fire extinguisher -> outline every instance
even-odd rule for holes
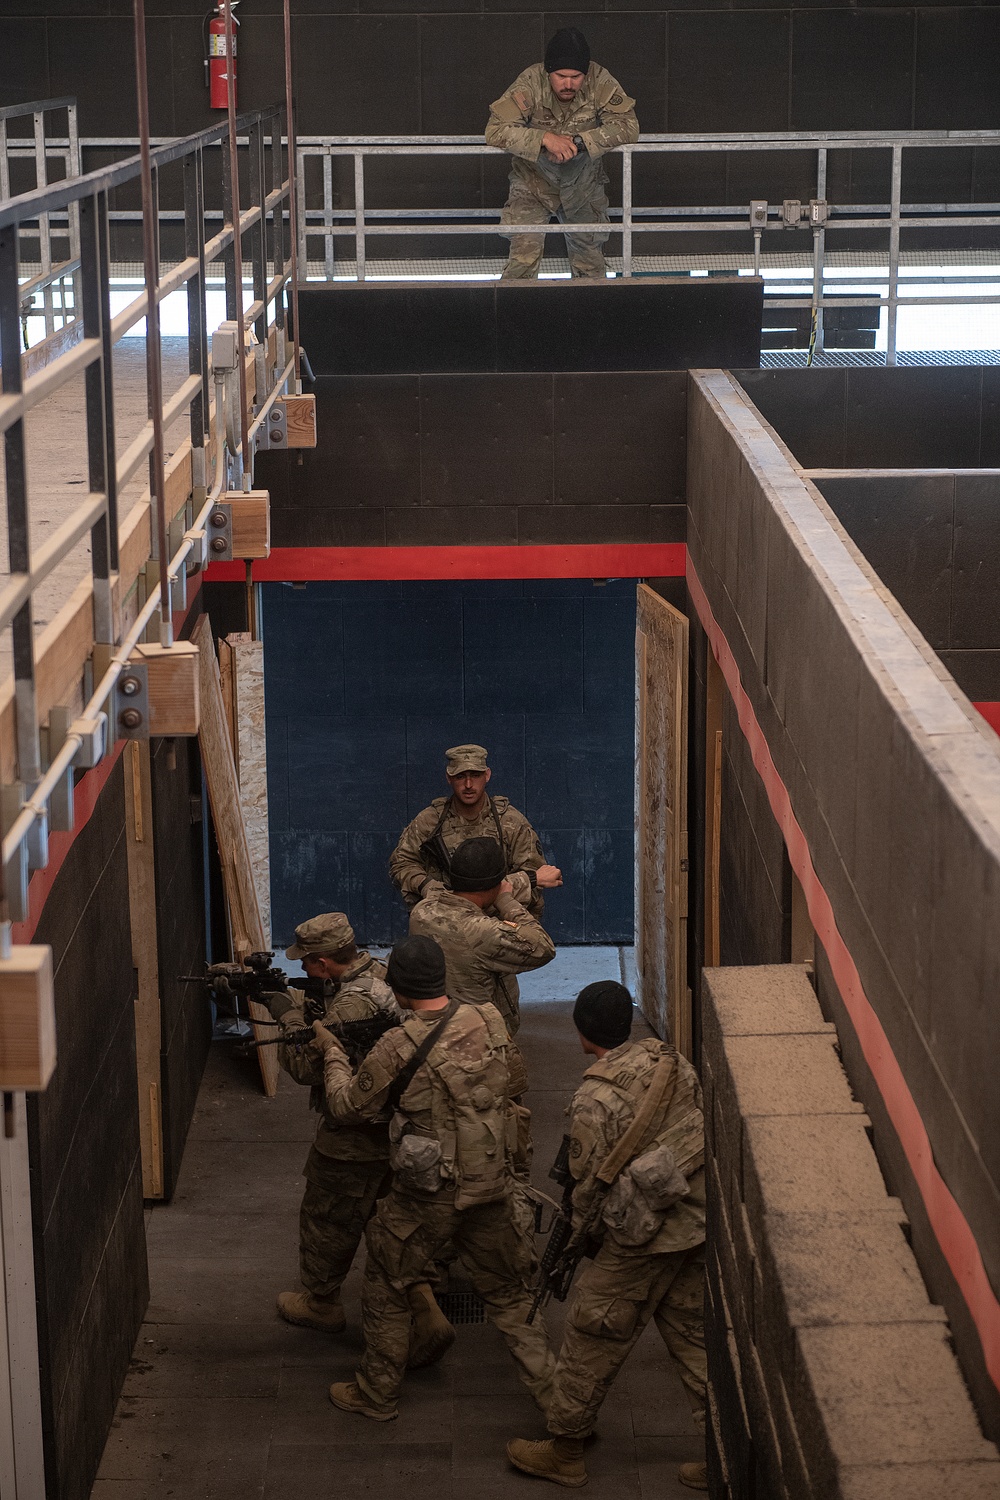
[[[212,109],[226,110],[228,106],[228,81],[225,9],[224,0],[217,0],[215,8],[206,15],[204,24],[205,46],[205,80],[210,92],[210,105]],[[236,69],[237,36],[236,29],[240,23],[234,13],[239,0],[231,0],[232,18],[232,61],[234,96],[235,103],[237,82]]]

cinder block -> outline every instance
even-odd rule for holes
[[[740,1351],[742,1387],[753,1441],[755,1473],[757,1478],[756,1492],[770,1500],[782,1500],[786,1492],[782,1481],[783,1465],[781,1448],[759,1354],[755,1346]]]
[[[713,1405],[712,1418],[734,1500],[753,1500],[748,1484],[753,1465],[753,1449],[748,1418],[742,1391],[739,1356],[724,1294],[716,1279],[710,1274],[707,1279],[712,1291],[706,1298],[706,1347],[708,1355],[709,1389]]]
[[[732,1222],[723,1197],[716,1183],[708,1193],[708,1208],[706,1228],[706,1242],[718,1262],[720,1285],[724,1287],[732,1321],[739,1336],[740,1347],[753,1339],[752,1309],[753,1305],[753,1261],[740,1258],[734,1238]],[[710,1164],[708,1173],[713,1172]]]
[[[944,1329],[926,1324],[905,1324],[879,1327],[804,1328],[797,1330],[795,1380],[788,1393],[817,1500],[840,1500],[839,1472],[856,1467],[925,1464],[991,1465],[1000,1481],[995,1448],[984,1439]],[[938,1493],[952,1499],[951,1486]]]
[[[753,1116],[862,1115],[863,1107],[853,1099],[830,1034],[818,1035],[747,1036],[727,1038],[725,1046],[725,1069],[715,1075],[717,1099],[723,1114],[745,1120]]]
[[[707,969],[703,970],[703,1037],[705,1046],[721,1047],[721,1038],[740,1036],[776,1036],[786,1034],[830,1034],[836,1029],[824,1020],[804,966],[783,964],[752,967]]]
[[[849,1218],[866,1213],[883,1213],[904,1220],[898,1201],[889,1198],[865,1130],[865,1117],[854,1115],[820,1115],[808,1117],[780,1117],[750,1119],[744,1126],[743,1180],[746,1204],[751,1224],[759,1224],[765,1214],[839,1214]]]
[[[782,1456],[783,1476],[789,1495],[795,1500],[808,1500],[812,1492],[804,1454],[795,1423],[784,1380],[776,1365],[774,1348],[762,1344],[761,1351],[765,1382],[770,1396],[770,1408],[777,1432]],[[873,1500],[879,1491],[873,1490],[869,1500]]]
[[[839,1500],[898,1500],[995,1500],[1000,1491],[1000,1461],[994,1459],[981,1462],[949,1464],[899,1464],[887,1469],[868,1466],[849,1467],[842,1470],[839,1477]]]

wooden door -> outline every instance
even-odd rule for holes
[[[636,669],[636,949],[638,1003],[651,1026],[690,1058],[692,1047],[691,995],[687,980],[687,894],[688,880],[687,821],[687,720],[688,620],[646,585],[640,583],[637,596]]]

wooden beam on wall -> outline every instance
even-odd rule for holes
[[[136,1054],[140,1135],[144,1198],[155,1199],[163,1197],[161,1056],[162,1046],[150,757],[149,741],[133,741],[127,746],[124,757],[129,905],[133,963],[138,981],[135,1003]]]

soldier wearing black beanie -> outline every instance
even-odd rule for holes
[[[611,1050],[624,1044],[629,1038],[632,1024],[633,1008],[631,995],[623,985],[613,981],[603,981],[586,986],[579,994],[573,1011],[573,1022],[582,1038],[601,1050]]]

